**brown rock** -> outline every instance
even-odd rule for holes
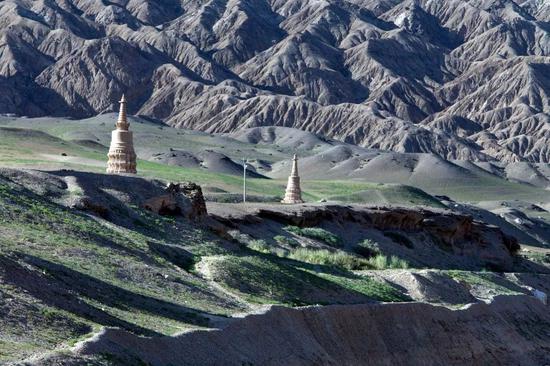
[[[233,227],[254,227],[254,232],[261,232],[262,226],[269,227],[269,221],[275,221],[284,225],[293,225],[303,227],[330,226],[334,232],[339,234],[345,242],[361,242],[369,232],[376,231],[389,238],[394,242],[407,248],[403,255],[413,260],[419,260],[422,265],[429,265],[439,268],[455,268],[460,265],[464,268],[479,269],[487,267],[498,270],[511,269],[514,264],[514,255],[520,247],[516,239],[506,234],[498,227],[473,220],[471,216],[456,213],[446,210],[434,210],[391,207],[344,206],[334,205],[305,205],[295,206],[271,205],[255,206],[239,212],[226,206],[214,204],[210,206],[213,217],[225,224],[229,221]],[[461,264],[453,262],[457,259],[461,259]]]
[[[150,198],[142,204],[144,208],[160,215],[173,215],[177,216],[181,215],[194,220],[203,218],[207,216],[207,211],[201,187],[194,183],[188,181],[183,183],[169,183],[166,189],[166,194]]]

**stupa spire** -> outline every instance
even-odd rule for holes
[[[127,120],[127,104],[125,95],[123,93],[121,100],[119,101],[120,105],[118,119],[116,124],[116,128],[120,130],[125,130],[126,132],[129,128],[129,124]]]
[[[293,156],[293,162],[292,166],[291,175],[292,176],[298,177],[298,161],[297,156],[295,153]]]
[[[118,118],[116,125],[116,129],[112,131],[112,135],[110,147],[108,155],[108,162],[107,173],[113,173],[117,174],[122,173],[127,173],[136,174],[136,156],[133,145],[133,133],[129,129],[129,124],[127,118],[126,98],[124,94],[120,101],[120,106]]]
[[[280,202],[287,204],[295,204],[304,202],[301,197],[300,178],[298,174],[298,157],[294,154],[292,163],[292,167],[290,176],[289,176],[286,190],[284,199]]]

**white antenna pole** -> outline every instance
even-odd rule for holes
[[[247,194],[246,187],[246,178],[247,164],[247,160],[245,159],[243,159],[243,203],[246,203],[246,192]]]

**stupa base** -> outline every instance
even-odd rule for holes
[[[107,169],[106,173],[109,174],[137,174],[137,170],[135,169],[121,170]]]
[[[300,199],[298,200],[293,200],[283,199],[281,202],[281,203],[286,204],[300,204],[304,203],[304,201]]]

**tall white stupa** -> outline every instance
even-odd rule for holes
[[[108,160],[107,173],[118,174],[125,173],[129,173],[133,174],[137,173],[136,166],[136,156],[133,145],[133,133],[129,129],[129,124],[127,120],[127,104],[125,96],[123,95],[120,101],[120,109],[118,119],[116,124],[116,128],[112,133],[110,148],[108,154]]]
[[[298,174],[298,160],[296,155],[293,156],[293,161],[291,173],[288,179],[288,181],[284,199],[280,202],[287,204],[296,204],[305,202],[301,198],[300,178]]]

